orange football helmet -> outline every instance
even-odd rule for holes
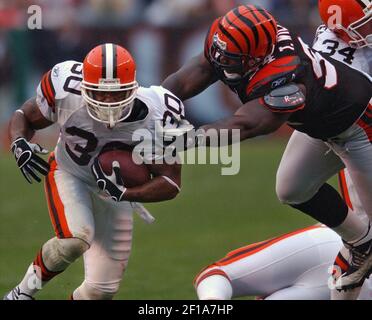
[[[93,119],[106,124],[111,128],[117,123],[127,118],[130,114],[133,107],[135,97],[138,86],[136,79],[136,65],[134,60],[130,53],[121,46],[109,43],[106,43],[93,48],[86,56],[83,63],[83,79],[81,85],[82,96],[86,103],[88,113]]]
[[[211,27],[216,29],[212,35],[214,39],[210,39],[209,58],[216,69],[221,75],[224,82],[228,84],[237,84],[249,72],[253,70],[264,61],[265,57],[273,53],[277,39],[277,24],[273,16],[263,8],[252,5],[242,5],[230,11]]]
[[[318,0],[318,7],[321,18],[328,28],[333,31],[343,40],[347,42],[351,46],[355,48],[360,48],[368,46],[372,47],[372,4],[371,0]]]

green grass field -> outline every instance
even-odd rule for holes
[[[233,176],[220,176],[220,165],[184,165],[182,193],[174,201],[146,205],[157,219],[153,225],[147,225],[136,216],[132,254],[118,294],[115,299],[196,299],[192,283],[193,278],[201,268],[222,257],[229,251],[245,245],[313,224],[314,220],[278,202],[275,193],[275,173],[285,146],[284,142],[275,140],[250,142],[243,145],[241,151],[241,165],[240,174]],[[28,266],[43,243],[54,234],[50,223],[42,185],[28,185],[18,170],[12,158],[7,154],[1,154],[0,165],[0,296],[19,282]],[[40,299],[66,299],[69,295],[83,280],[83,268],[81,259],[50,283],[36,298]]]

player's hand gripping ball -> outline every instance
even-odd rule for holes
[[[110,150],[100,154],[94,161],[92,167],[92,171],[97,183],[98,187],[105,192],[115,201],[122,201],[127,188],[130,188],[145,184],[147,182],[151,179],[151,174],[145,164],[136,164],[133,159],[131,151],[121,150]]]

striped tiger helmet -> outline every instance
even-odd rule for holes
[[[109,43],[106,43],[93,48],[86,56],[83,63],[83,78],[81,86],[82,97],[86,103],[88,114],[95,120],[106,124],[112,128],[117,123],[127,118],[130,114],[133,107],[135,97],[138,86],[136,79],[136,67],[134,59],[128,51],[121,46]]]
[[[322,20],[330,30],[334,31],[337,35],[351,46],[355,48],[372,47],[372,0],[318,0],[318,8]]]
[[[209,45],[209,59],[221,77],[221,80],[230,85],[238,84],[249,72],[254,70],[261,64],[267,56],[273,53],[277,38],[277,25],[273,16],[266,10],[257,6],[249,5],[242,5],[230,11],[224,16],[215,22],[214,30],[211,30]]]

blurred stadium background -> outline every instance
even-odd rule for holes
[[[41,75],[58,62],[73,59],[81,61],[91,48],[102,42],[114,42],[127,47],[136,59],[138,80],[144,86],[160,84],[163,79],[203,48],[204,37],[211,21],[236,6],[249,1],[229,0],[9,0],[0,0],[0,223],[0,296],[16,284],[22,277],[26,268],[43,242],[53,236],[42,185],[27,185],[8,151],[7,124],[11,113],[33,94]],[[221,257],[229,251],[241,246],[312,224],[313,220],[278,203],[275,194],[275,173],[290,132],[286,127],[280,133],[242,144],[240,174],[235,176],[221,176],[219,165],[185,165],[183,172],[183,192],[176,200],[147,206],[157,218],[157,223],[149,226],[136,218],[132,256],[117,299],[196,299],[192,284],[193,278],[201,268]],[[261,5],[273,12],[280,22],[303,37],[308,43],[312,41],[316,28],[320,23],[315,0],[253,0],[249,2]],[[186,112],[191,121],[197,124],[213,121],[231,113],[240,103],[221,84],[216,84],[198,97],[187,102]],[[65,299],[82,280],[83,268],[80,260],[49,285],[37,298],[43,299]],[[27,8],[34,4],[42,7],[42,30],[27,30]],[[53,146],[58,130],[54,128],[41,131],[36,137],[39,142],[49,147]]]

